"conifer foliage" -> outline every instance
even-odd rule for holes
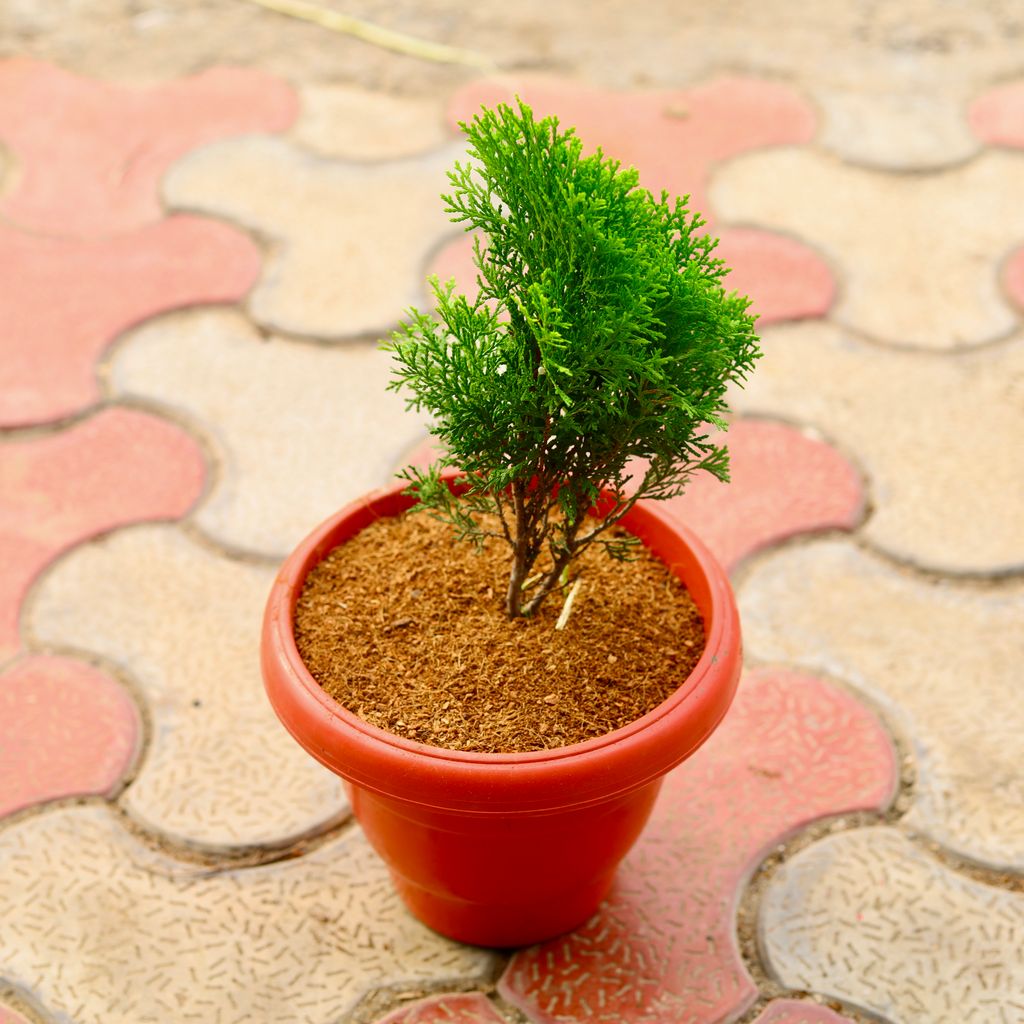
[[[726,292],[721,282],[728,269],[713,254],[717,241],[699,230],[705,221],[688,211],[685,198],[656,197],[639,186],[637,173],[597,152],[587,156],[573,130],[562,130],[556,118],[537,119],[522,101],[482,111],[463,128],[471,160],[449,171],[451,193],[442,197],[451,219],[474,231],[479,293],[472,301],[432,278],[436,315],[413,309],[387,345],[397,362],[391,389],[410,388],[409,406],[428,412],[448,455],[430,469],[403,471],[423,509],[451,522],[460,538],[477,541],[494,534],[509,543],[511,568],[505,606],[509,616],[529,615],[572,574],[574,558],[594,542],[616,557],[625,557],[625,545],[610,529],[639,499],[664,499],[681,494],[692,474],[702,470],[728,480],[728,452],[711,439],[712,428],[724,428],[725,392],[730,382],[743,380],[760,353],[748,299]],[[439,475],[446,465],[460,468],[469,489],[455,499]],[[597,515],[588,515],[602,490],[612,493]],[[485,530],[481,514],[493,512],[499,527]],[[533,569],[544,550],[550,554],[541,573]],[[644,460],[640,475],[630,460]]]

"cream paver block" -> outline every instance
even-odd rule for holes
[[[179,409],[213,440],[220,467],[209,494],[194,517],[200,527],[226,546],[283,557],[319,522],[349,502],[388,482],[398,458],[425,430],[426,419],[405,409],[405,396],[386,391],[394,360],[370,341],[328,347],[273,336],[263,339],[237,312],[196,312],[149,323],[128,336],[113,358],[110,369],[111,388],[118,394]]]
[[[458,143],[422,157],[370,165],[317,158],[285,142],[268,137],[252,137],[209,146],[176,164],[164,181],[164,197],[172,207],[194,210],[235,221],[271,241],[262,279],[248,302],[251,314],[264,326],[299,334],[334,338],[383,333],[394,326],[409,306],[425,304],[424,269],[431,253],[447,238],[459,232],[446,216],[439,195],[449,188],[445,172],[466,152]]]
[[[863,530],[867,539],[895,557],[934,570],[956,573],[1009,572],[1024,569],[1024,477],[1019,470],[1024,443],[1024,335],[984,350],[956,354],[882,350],[821,322],[774,328],[763,333],[765,355],[743,390],[735,389],[729,399],[741,413],[774,415],[814,426],[866,469],[875,507]]]
[[[348,85],[310,83],[299,87],[301,114],[291,134],[293,139],[302,146],[327,157],[362,160],[381,160],[412,155],[440,147],[451,138],[446,126],[444,104],[436,99],[425,97],[398,96]]]
[[[896,1024],[1013,1024],[1024,1019],[1024,896],[978,883],[943,866],[894,829],[881,826],[837,834],[808,847],[782,866],[763,895],[759,933],[770,970],[789,988],[811,990],[841,998]]]
[[[847,541],[822,540],[766,556],[754,565],[739,590],[746,651],[751,658],[821,670],[852,683],[880,705],[910,741],[918,775],[907,823],[968,858],[999,868],[1024,869],[1024,703],[1021,699],[1021,666],[1024,653],[1024,580],[1005,581],[992,586],[913,576]]]
[[[29,614],[30,632],[45,642],[101,654],[122,667],[138,685],[153,717],[152,737],[135,779],[119,799],[128,812],[144,827],[175,843],[216,850],[285,845],[341,822],[348,812],[340,781],[299,748],[277,720],[264,693],[259,671],[258,644],[263,607],[274,576],[274,570],[229,559],[196,544],[175,526],[122,530],[106,539],[81,546],[64,558],[39,586]]]
[[[844,271],[845,285],[832,314],[839,322],[886,343],[930,349],[954,349],[993,341],[1008,334],[1018,322],[999,291],[999,263],[1024,237],[1024,152],[987,152],[963,166],[922,174],[895,174],[849,166],[812,149],[792,148],[743,156],[718,170],[711,187],[712,202],[723,221],[787,231],[822,249]]]
[[[0,975],[30,991],[50,1011],[77,1024],[165,1024],[169,1022],[310,1024],[342,1020],[368,989],[397,984],[456,987],[481,982],[493,971],[494,954],[445,940],[414,920],[400,905],[385,868],[356,828],[305,856],[261,867],[217,871],[179,862],[146,846],[130,835],[107,807],[64,808],[23,821],[0,833],[0,903],[4,908],[4,926],[0,931]]]
[[[981,147],[969,130],[963,109],[967,99],[943,88],[944,82],[931,81],[925,89],[919,83],[901,83],[894,88],[893,83],[877,80],[821,85],[813,91],[824,112],[820,143],[849,162],[885,170],[915,170],[945,167],[962,161],[974,155]]]

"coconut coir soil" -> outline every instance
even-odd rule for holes
[[[531,620],[508,621],[503,608],[511,551],[503,541],[489,540],[481,555],[468,542],[456,542],[449,526],[421,514],[377,521],[328,555],[308,576],[295,611],[295,638],[304,663],[325,691],[364,720],[400,736],[439,747],[478,752],[519,752],[563,746],[597,736],[634,721],[663,701],[691,672],[704,648],[703,621],[685,587],[639,544],[634,560],[619,563],[594,546],[583,554],[577,571],[583,580],[564,630],[553,629],[564,602],[560,591],[553,592]]]

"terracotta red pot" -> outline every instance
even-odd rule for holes
[[[354,811],[370,842],[388,865],[399,893],[415,915],[438,932],[460,941],[508,948],[540,941],[574,928],[592,915],[611,885],[616,866],[635,841],[649,816],[663,776],[696,750],[718,725],[733,699],[742,663],[738,614],[727,576],[701,542],[654,503],[636,505],[622,523],[684,580],[704,617],[707,645],[694,671],[667,700],[643,717],[604,736],[553,750],[513,754],[485,754],[444,750],[399,737],[368,724],[340,706],[319,687],[301,661],[293,637],[293,612],[305,576],[326,554],[377,518],[398,515],[413,503],[399,484],[353,503],[318,527],[283,564],[271,592],[263,624],[261,662],[266,688],[275,711],[294,738],[320,762],[346,780]]]

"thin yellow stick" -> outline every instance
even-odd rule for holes
[[[487,57],[470,51],[422,40],[405,34],[384,28],[358,18],[318,6],[305,0],[248,0],[253,3],[278,13],[307,21],[337,32],[348,34],[377,46],[433,62],[466,65],[488,71],[496,71],[497,65]]]

